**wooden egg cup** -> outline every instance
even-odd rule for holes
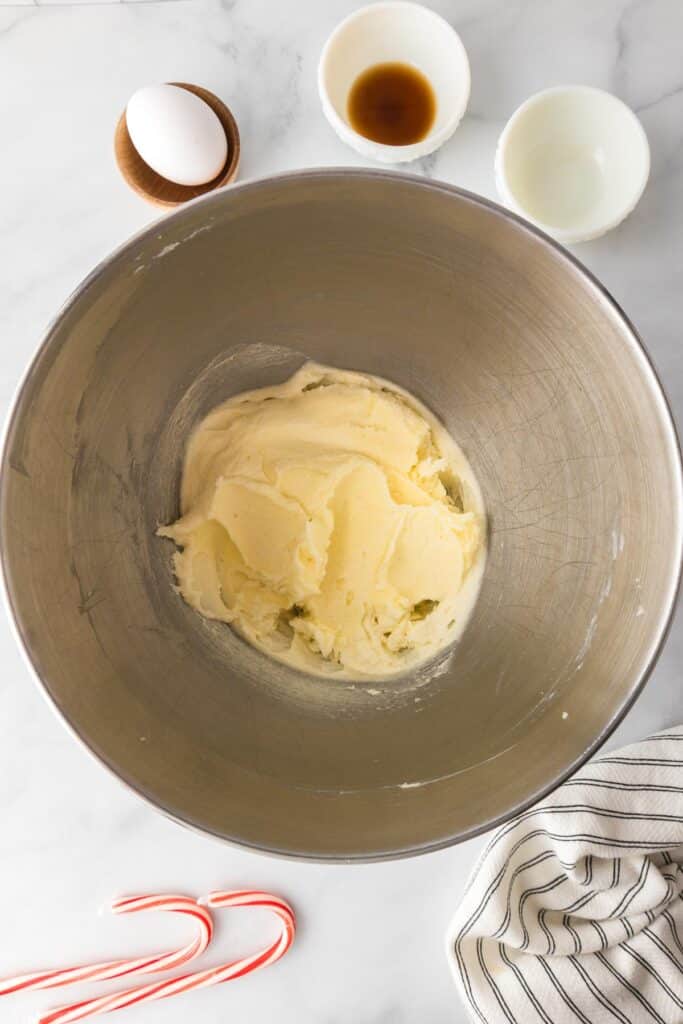
[[[191,92],[207,103],[220,120],[227,138],[228,152],[226,162],[219,175],[205,184],[193,186],[180,185],[164,178],[155,172],[142,158],[134,147],[128,131],[125,110],[117,123],[114,141],[115,158],[121,174],[129,186],[145,200],[160,207],[171,208],[233,182],[237,174],[240,156],[240,139],[237,124],[229,108],[215,95],[202,87],[187,83],[174,82],[170,84]]]

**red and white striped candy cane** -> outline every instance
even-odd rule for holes
[[[54,988],[85,981],[104,981],[136,974],[146,974],[173,970],[187,963],[203,953],[211,941],[213,930],[213,921],[210,913],[192,898],[178,895],[150,895],[145,896],[121,898],[113,902],[111,910],[116,914],[130,914],[148,910],[158,910],[186,915],[199,925],[198,934],[190,943],[178,950],[131,959],[123,959],[65,969],[55,969],[31,973],[0,981],[0,996],[24,990]]]
[[[213,909],[241,907],[263,907],[272,911],[279,920],[281,928],[279,937],[266,948],[260,952],[225,965],[186,975],[173,979],[150,984],[111,995],[88,1000],[46,1013],[39,1020],[39,1024],[66,1024],[127,1007],[166,998],[196,989],[205,988],[241,977],[257,969],[273,964],[285,954],[292,944],[295,932],[295,916],[288,904],[280,898],[264,892],[250,891],[212,892],[202,903]]]

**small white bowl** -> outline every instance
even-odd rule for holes
[[[318,69],[318,87],[324,114],[341,139],[365,157],[388,163],[409,161],[431,153],[444,143],[454,132],[466,109],[470,90],[470,72],[467,54],[460,38],[450,24],[430,9],[411,2],[381,2],[359,9],[338,25],[323,48]],[[411,145],[396,146],[377,143],[357,133],[349,124],[347,106],[351,87],[361,73],[374,65],[389,62],[405,63],[419,69],[429,80],[436,98],[436,111],[433,125],[425,138]]]
[[[537,93],[520,106],[509,120],[499,139],[495,160],[496,182],[499,194],[506,205],[563,243],[572,243],[596,238],[619,224],[634,209],[647,183],[650,166],[650,151],[645,131],[633,111],[611,93],[587,86],[561,86]]]

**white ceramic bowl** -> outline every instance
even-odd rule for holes
[[[460,38],[450,24],[430,9],[412,2],[379,2],[356,11],[338,25],[323,48],[318,69],[318,87],[323,110],[328,120],[342,140],[364,156],[387,163],[410,161],[433,152],[452,135],[466,110],[470,91],[470,72],[467,54]],[[411,145],[396,146],[377,143],[359,134],[350,125],[347,112],[349,92],[357,77],[369,67],[385,62],[401,62],[417,68],[430,80],[436,99],[436,112],[433,124],[425,138]]]
[[[634,208],[641,196],[649,176],[650,160],[649,145],[642,125],[631,109],[610,93],[588,86],[561,86],[537,93],[520,106],[508,122],[499,140],[495,161],[497,187],[504,204],[565,244],[598,237],[619,224]]]

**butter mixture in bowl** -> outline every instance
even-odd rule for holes
[[[481,493],[468,462],[454,441],[426,408],[396,386],[378,378],[308,363],[283,384],[236,395],[211,412],[189,438],[181,489],[181,518],[158,533],[174,540],[180,549],[174,556],[178,584],[185,600],[204,616],[231,624],[256,646],[275,657],[309,672],[358,678],[396,674],[435,655],[462,632],[477,595],[485,558],[485,521]]]

